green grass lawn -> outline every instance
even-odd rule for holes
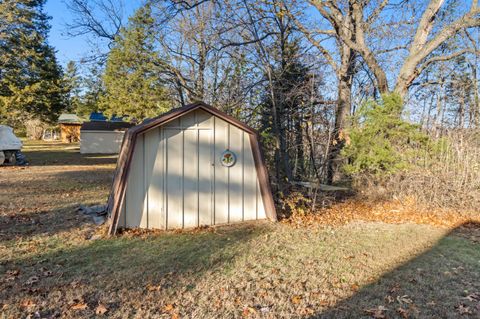
[[[51,317],[176,318],[408,318],[480,318],[480,226],[473,225],[452,230],[425,225],[372,223],[357,221],[344,226],[314,226],[296,228],[287,224],[263,222],[182,232],[128,233],[111,238],[88,240],[92,235],[105,233],[104,227],[97,227],[75,210],[79,203],[100,203],[106,200],[116,159],[99,156],[81,156],[73,150],[62,151],[66,145],[37,144],[25,150],[33,166],[25,168],[0,168],[0,318]],[[4,187],[19,191],[11,196]],[[58,154],[54,163],[48,155]]]

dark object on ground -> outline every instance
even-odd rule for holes
[[[9,151],[0,151],[0,165],[17,166],[25,166],[29,164],[24,154],[19,150],[13,150]]]
[[[84,215],[88,215],[92,217],[93,218],[93,222],[97,225],[101,225],[105,223],[107,211],[106,210],[106,205],[96,205],[88,207],[83,205],[79,205],[78,211],[82,212]]]
[[[4,150],[6,151],[0,151],[0,165],[15,165],[16,162],[15,151],[8,151]]]
[[[29,165],[29,161],[28,163],[26,156],[19,150],[15,152],[15,156],[16,162],[15,164],[18,166],[25,166]]]

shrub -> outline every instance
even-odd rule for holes
[[[409,123],[401,118],[402,102],[398,96],[388,94],[379,102],[367,102],[352,119],[352,126],[346,139],[346,145],[342,152],[347,160],[344,169],[352,179],[352,186],[357,192],[373,199],[389,199],[393,197],[403,201],[407,199],[428,208],[454,209],[458,211],[478,211],[480,207],[480,131],[476,129],[459,129],[445,131],[442,138],[431,137],[421,132],[418,126]]]
[[[384,177],[408,168],[409,158],[414,155],[413,150],[420,145],[427,145],[428,137],[419,130],[418,126],[407,122],[401,116],[403,106],[402,99],[396,94],[383,95],[381,102],[371,101],[364,104],[351,119],[351,128],[346,139],[346,145],[342,151],[342,155],[347,159],[344,169],[348,175],[373,175],[377,177]]]

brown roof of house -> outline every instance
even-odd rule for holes
[[[216,109],[202,102],[197,102],[174,109],[148,121],[142,123],[129,129],[125,134],[120,151],[111,191],[109,197],[107,206],[110,223],[109,234],[115,234],[120,213],[120,207],[125,195],[126,185],[136,140],[137,135],[167,123],[189,112],[197,109],[201,109],[230,123],[249,133],[255,165],[257,169],[261,193],[265,204],[267,217],[272,220],[277,220],[276,212],[270,186],[268,174],[264,162],[256,130],[253,129],[231,116]]]
[[[124,131],[135,125],[133,123],[123,122],[117,122],[97,121],[93,121],[91,122],[84,122],[81,127],[81,130],[84,131]]]

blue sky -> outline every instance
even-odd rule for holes
[[[49,42],[56,50],[57,59],[62,65],[66,65],[67,62],[71,60],[79,61],[83,57],[87,56],[92,47],[86,36],[81,36],[73,38],[66,36],[66,25],[73,17],[71,13],[68,9],[65,0],[47,0],[45,8],[46,13],[51,17],[50,23],[51,25],[51,29],[49,35]],[[140,1],[125,0],[125,2],[129,4],[125,6],[125,16],[127,17],[131,15]]]

